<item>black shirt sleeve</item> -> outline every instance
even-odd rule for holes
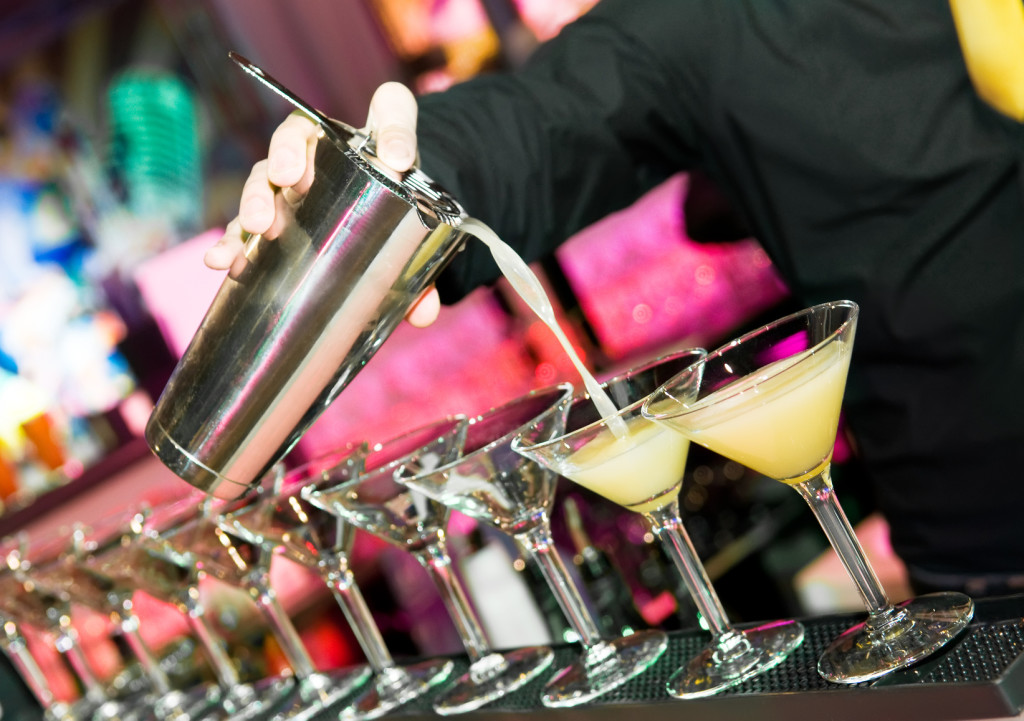
[[[515,74],[484,76],[421,99],[418,136],[424,170],[459,199],[469,214],[484,221],[531,262],[549,253],[574,232],[615,210],[626,207],[644,192],[693,161],[694,140],[690,120],[679,112],[686,104],[664,101],[687,91],[679,81],[679,63],[669,63],[664,54],[668,38],[656,37],[649,25],[667,34],[672,30],[652,20],[666,15],[661,0],[605,0],[537,51],[527,66]],[[439,284],[447,302],[498,276],[486,250],[470,243]],[[655,13],[646,6],[661,6]]]

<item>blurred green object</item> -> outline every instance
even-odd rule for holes
[[[122,73],[113,80],[108,91],[110,130],[109,164],[115,183],[121,187],[127,209],[135,215],[166,219],[174,230],[186,235],[195,232],[202,226],[202,175],[197,112],[193,91],[180,77],[163,70],[133,69]]]

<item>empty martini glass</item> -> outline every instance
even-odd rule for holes
[[[614,639],[603,638],[597,624],[585,606],[554,545],[550,530],[550,512],[554,502],[557,477],[549,470],[511,449],[513,439],[520,435],[529,443],[538,443],[564,433],[564,426],[573,391],[570,383],[532,392],[468,420],[463,456],[453,462],[414,475],[397,477],[401,482],[450,507],[513,537],[526,558],[536,562],[585,649],[576,662],[561,670],[544,686],[541,703],[552,708],[578,705],[617,688],[652,665],[666,649],[667,637],[662,631],[647,630]]]
[[[400,667],[391,655],[356,582],[348,560],[354,536],[354,528],[335,515],[306,500],[304,489],[313,492],[322,487],[331,487],[354,478],[364,467],[366,448],[364,444],[332,452],[280,476],[275,483],[275,491],[261,503],[223,516],[221,523],[231,525],[236,535],[246,537],[264,546],[268,553],[276,553],[317,571],[338,602],[373,671],[370,683],[341,712],[342,716],[354,716],[365,719],[381,716],[421,696],[449,677],[455,664],[447,659],[433,659]]]
[[[63,535],[41,542],[30,543],[27,535],[21,534],[4,545],[4,564],[0,568],[0,614],[18,624],[32,627],[53,637],[55,647],[67,661],[83,689],[83,697],[69,708],[77,718],[95,718],[118,719],[127,711],[127,706],[111,698],[90,667],[80,644],[78,634],[72,622],[70,597],[63,591],[43,585],[34,576],[36,567],[53,561],[68,543],[68,538]]]
[[[245,591],[256,605],[297,680],[297,691],[286,706],[275,711],[276,716],[283,718],[310,717],[349,694],[370,676],[370,669],[365,666],[321,672],[317,670],[293,623],[282,606],[270,582],[270,563],[274,554],[226,519],[233,512],[243,512],[262,503],[265,497],[262,492],[235,502],[219,503],[207,498],[198,517],[163,536],[177,551],[192,553],[200,569],[220,581]]]
[[[111,556],[109,567],[115,563],[130,563],[132,527],[141,524],[145,516],[143,510],[119,513],[102,520],[92,527],[75,526],[65,549],[52,561],[35,569],[35,580],[49,588],[58,590],[67,595],[73,602],[109,617],[116,626],[150,683],[153,691],[136,701],[150,706],[157,717],[164,718],[194,714],[208,703],[206,689],[201,687],[189,693],[173,688],[168,676],[141,636],[139,618],[134,612],[133,598],[136,587],[133,579],[113,576],[99,570],[96,564],[87,562],[92,557]]]
[[[17,623],[0,616],[0,648],[11,662],[35,699],[43,710],[45,720],[50,721],[74,721],[78,718],[69,704],[59,701],[50,688],[47,678],[28,648],[28,644]]]
[[[3,628],[0,632],[0,648],[9,659],[35,699],[42,709],[44,721],[78,721],[79,717],[70,704],[58,700],[51,689],[47,678],[28,648],[28,644],[17,623],[0,616],[0,624]]]
[[[79,718],[70,704],[58,700],[50,687],[49,681],[32,654],[17,622],[0,613],[0,648],[7,656],[44,712],[44,720],[49,721],[75,721]],[[0,556],[6,558],[9,552],[15,550],[17,542],[13,539],[7,539],[0,547]],[[0,570],[0,577],[5,574]]]
[[[434,699],[433,708],[444,715],[471,711],[520,688],[544,671],[553,661],[553,651],[548,647],[526,647],[503,653],[493,651],[458,577],[453,571],[445,537],[450,508],[395,480],[396,473],[416,474],[451,462],[459,457],[466,431],[466,417],[452,417],[426,425],[374,446],[367,463],[369,469],[350,482],[317,491],[306,490],[305,495],[311,502],[344,518],[353,524],[410,553],[427,571],[438,590],[465,646],[470,663],[468,671]]]
[[[840,683],[856,683],[873,679],[921,660],[949,642],[967,626],[973,614],[973,600],[961,593],[928,594],[893,605],[888,599],[842,509],[830,480],[830,466],[858,316],[858,306],[848,300],[816,305],[752,331],[713,352],[662,386],[643,404],[642,415],[680,431],[691,440],[794,488],[806,500],[863,598],[869,618],[842,633],[821,655],[817,670],[827,680]]]
[[[215,705],[203,712],[202,717],[229,717],[237,721],[258,717],[281,705],[292,692],[292,680],[285,677],[272,677],[253,684],[243,683],[233,662],[208,620],[200,591],[200,584],[205,576],[197,557],[187,550],[180,550],[166,540],[177,528],[195,521],[200,503],[192,497],[153,505],[136,516],[121,540],[123,552],[91,553],[82,560],[83,564],[98,574],[112,578],[117,583],[130,584],[157,599],[175,606],[182,614],[204,653],[218,684],[206,690],[208,700]]]
[[[588,396],[577,396],[570,410],[564,435],[532,445],[519,437],[513,441],[512,448],[567,478],[643,516],[678,569],[696,605],[711,629],[712,640],[700,653],[672,675],[667,684],[668,692],[679,699],[707,696],[736,685],[779,664],[803,641],[804,628],[793,620],[739,630],[731,625],[680,518],[678,501],[689,444],[685,437],[642,417],[641,408],[645,399],[667,380],[705,355],[703,349],[691,349],[665,356],[610,379],[601,385],[619,409],[620,424],[613,426],[600,413]]]

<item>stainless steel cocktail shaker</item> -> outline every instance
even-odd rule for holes
[[[284,228],[276,238],[253,237],[220,288],[201,325],[173,373],[150,418],[144,435],[152,450],[178,477],[220,498],[238,497],[284,456],[383,343],[414,302],[462,244],[465,236],[458,229],[464,214],[457,202],[417,169],[397,182],[371,164],[372,138],[314,111],[242,58],[232,57],[248,71],[319,121],[322,133],[316,147],[312,185],[301,197],[278,194],[278,214],[284,214]]]

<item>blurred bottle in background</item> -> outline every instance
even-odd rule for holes
[[[44,63],[29,57],[12,72],[4,89],[0,158],[0,283],[0,394],[0,434],[3,438],[4,479],[0,491],[7,509],[28,503],[36,496],[75,477],[123,440],[104,419],[109,414],[116,414],[120,403],[137,389],[134,374],[118,348],[127,335],[126,323],[111,307],[96,273],[93,215],[82,212],[84,208],[113,207],[116,203],[96,201],[110,185],[92,184],[87,204],[82,186],[72,193],[71,170],[88,158],[66,145],[71,124],[53,80]]]
[[[595,616],[602,630],[611,637],[630,634],[636,631],[650,627],[637,609],[630,587],[619,568],[605,551],[593,543],[584,526],[576,497],[570,496],[563,502],[563,512],[575,552],[573,562],[589,595]]]
[[[4,507],[25,503],[39,493],[67,481],[64,465],[67,461],[64,430],[55,420],[51,402],[43,391],[31,382],[6,370],[0,369],[0,495]]]

